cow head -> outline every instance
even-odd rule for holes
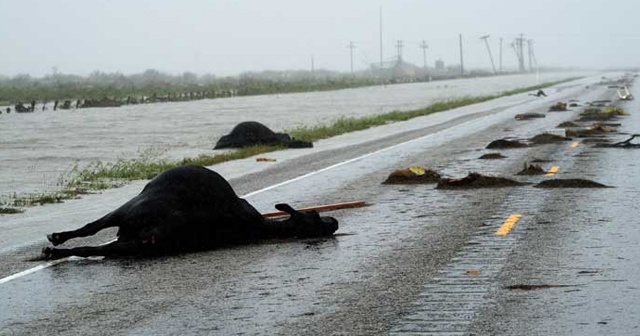
[[[297,237],[304,238],[327,236],[332,235],[338,228],[338,222],[335,218],[327,216],[320,216],[318,212],[314,211],[304,212],[297,211],[287,204],[276,204],[275,207],[279,210],[288,213],[291,217],[286,221],[289,221]]]

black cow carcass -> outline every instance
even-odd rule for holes
[[[297,140],[284,133],[278,133],[274,132],[266,126],[258,122],[252,121],[243,122],[235,126],[230,133],[221,137],[216,144],[214,149],[239,148],[261,145],[278,145],[290,148],[308,148],[313,147],[313,143]]]
[[[330,236],[338,229],[338,221],[332,217],[322,217],[315,211],[301,213],[286,204],[277,204],[276,208],[289,214],[286,219],[266,219],[244,199],[238,197],[227,181],[216,172],[200,166],[185,166],[168,170],[157,176],[145,186],[141,193],[111,213],[74,231],[52,233],[46,237],[55,246],[73,238],[93,235],[104,228],[119,227],[117,240],[102,246],[90,247],[62,248],[46,247],[43,251],[43,258],[48,259],[56,259],[71,256],[149,256],[206,250],[231,244],[245,243],[268,238],[286,238],[293,237],[304,238]]]

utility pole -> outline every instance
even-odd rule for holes
[[[426,49],[428,49],[428,46],[425,40],[423,40],[420,45],[420,49],[421,47],[423,51],[423,66],[426,73],[427,66],[426,53]]]
[[[529,68],[529,72],[533,72],[533,41],[532,39],[528,39],[527,42],[528,50]]]
[[[353,42],[351,41],[348,46],[348,47],[350,50],[350,69],[352,76],[354,72],[353,63],[353,51],[355,48],[355,46]]]
[[[526,72],[525,66],[524,63],[524,40],[523,34],[520,34],[520,37],[515,40],[514,47],[518,58],[519,68],[519,72],[522,73]]]
[[[464,75],[464,64],[463,53],[462,34],[459,34],[459,38],[460,54],[460,65],[461,77],[465,76]]]
[[[380,7],[379,16],[379,34],[380,54],[380,70],[382,70],[383,66],[383,22],[382,11],[382,7]]]
[[[396,44],[397,52],[397,54],[398,64],[402,63],[402,56],[403,42],[402,40],[398,40]]]
[[[493,70],[494,74],[497,75],[497,73],[496,69],[492,55],[489,44],[488,43],[488,38],[491,36],[489,35],[485,35],[479,38],[482,40],[484,40],[486,46],[489,54]]]
[[[311,70],[312,78],[315,78],[315,68],[314,61],[314,57],[312,54],[311,59]]]
[[[499,47],[500,51],[499,60],[499,70],[502,75],[503,71],[503,38],[500,38],[500,43]]]

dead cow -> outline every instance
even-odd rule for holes
[[[117,240],[106,245],[94,247],[79,247],[67,249],[46,247],[43,251],[44,259],[56,259],[71,256],[149,256],[193,251],[206,250],[230,244],[249,242],[259,239],[296,237],[301,238],[331,236],[338,228],[338,221],[332,217],[322,217],[315,211],[302,213],[295,210],[286,204],[277,204],[276,208],[291,215],[285,219],[266,219],[244,199],[238,197],[227,181],[217,173],[201,166],[186,166],[171,169],[157,176],[145,186],[141,193],[114,211],[95,221],[77,230],[50,234],[46,237],[55,246],[73,238],[89,236],[109,227],[119,227]]]
[[[308,148],[313,147],[313,143],[297,140],[284,133],[276,133],[261,123],[253,121],[248,121],[236,125],[230,133],[221,137],[213,149],[235,148],[239,148],[260,145],[280,145],[292,148]]]

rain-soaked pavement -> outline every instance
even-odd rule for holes
[[[515,113],[544,112],[553,102],[574,98],[584,101],[613,98],[616,91],[595,84],[599,76],[548,90],[550,97],[541,99],[520,95],[327,140],[310,150],[271,153],[279,162],[260,166],[255,161],[243,160],[213,167],[229,178],[235,189],[263,212],[279,201],[289,201],[294,207],[363,199],[372,206],[334,212],[341,226],[336,237],[326,239],[268,242],[185,255],[143,260],[69,260],[20,277],[6,278],[43,262],[26,262],[44,245],[44,233],[77,227],[111,210],[141,190],[143,182],[57,205],[31,209],[22,215],[2,217],[0,243],[0,335],[58,334],[63,335],[106,334],[155,335],[383,335],[568,335],[637,334],[640,292],[635,280],[640,272],[635,256],[640,256],[637,201],[639,150],[595,148],[581,141],[502,151],[506,160],[476,160],[490,141],[507,136],[530,137],[575,117],[580,110],[548,114],[545,119],[514,121]],[[532,158],[548,159],[543,168],[559,167],[555,178],[588,178],[616,188],[600,189],[537,189],[530,185],[513,188],[455,191],[435,190],[433,185],[380,185],[391,171],[411,165],[425,165],[446,176],[461,177],[471,170],[535,183],[549,176],[513,176]],[[639,133],[638,101],[620,103],[632,115],[621,118],[620,132]],[[510,216],[516,224],[506,236],[494,235]],[[93,244],[110,240],[112,231],[81,241]],[[614,139],[625,139],[625,135],[613,134]]]

